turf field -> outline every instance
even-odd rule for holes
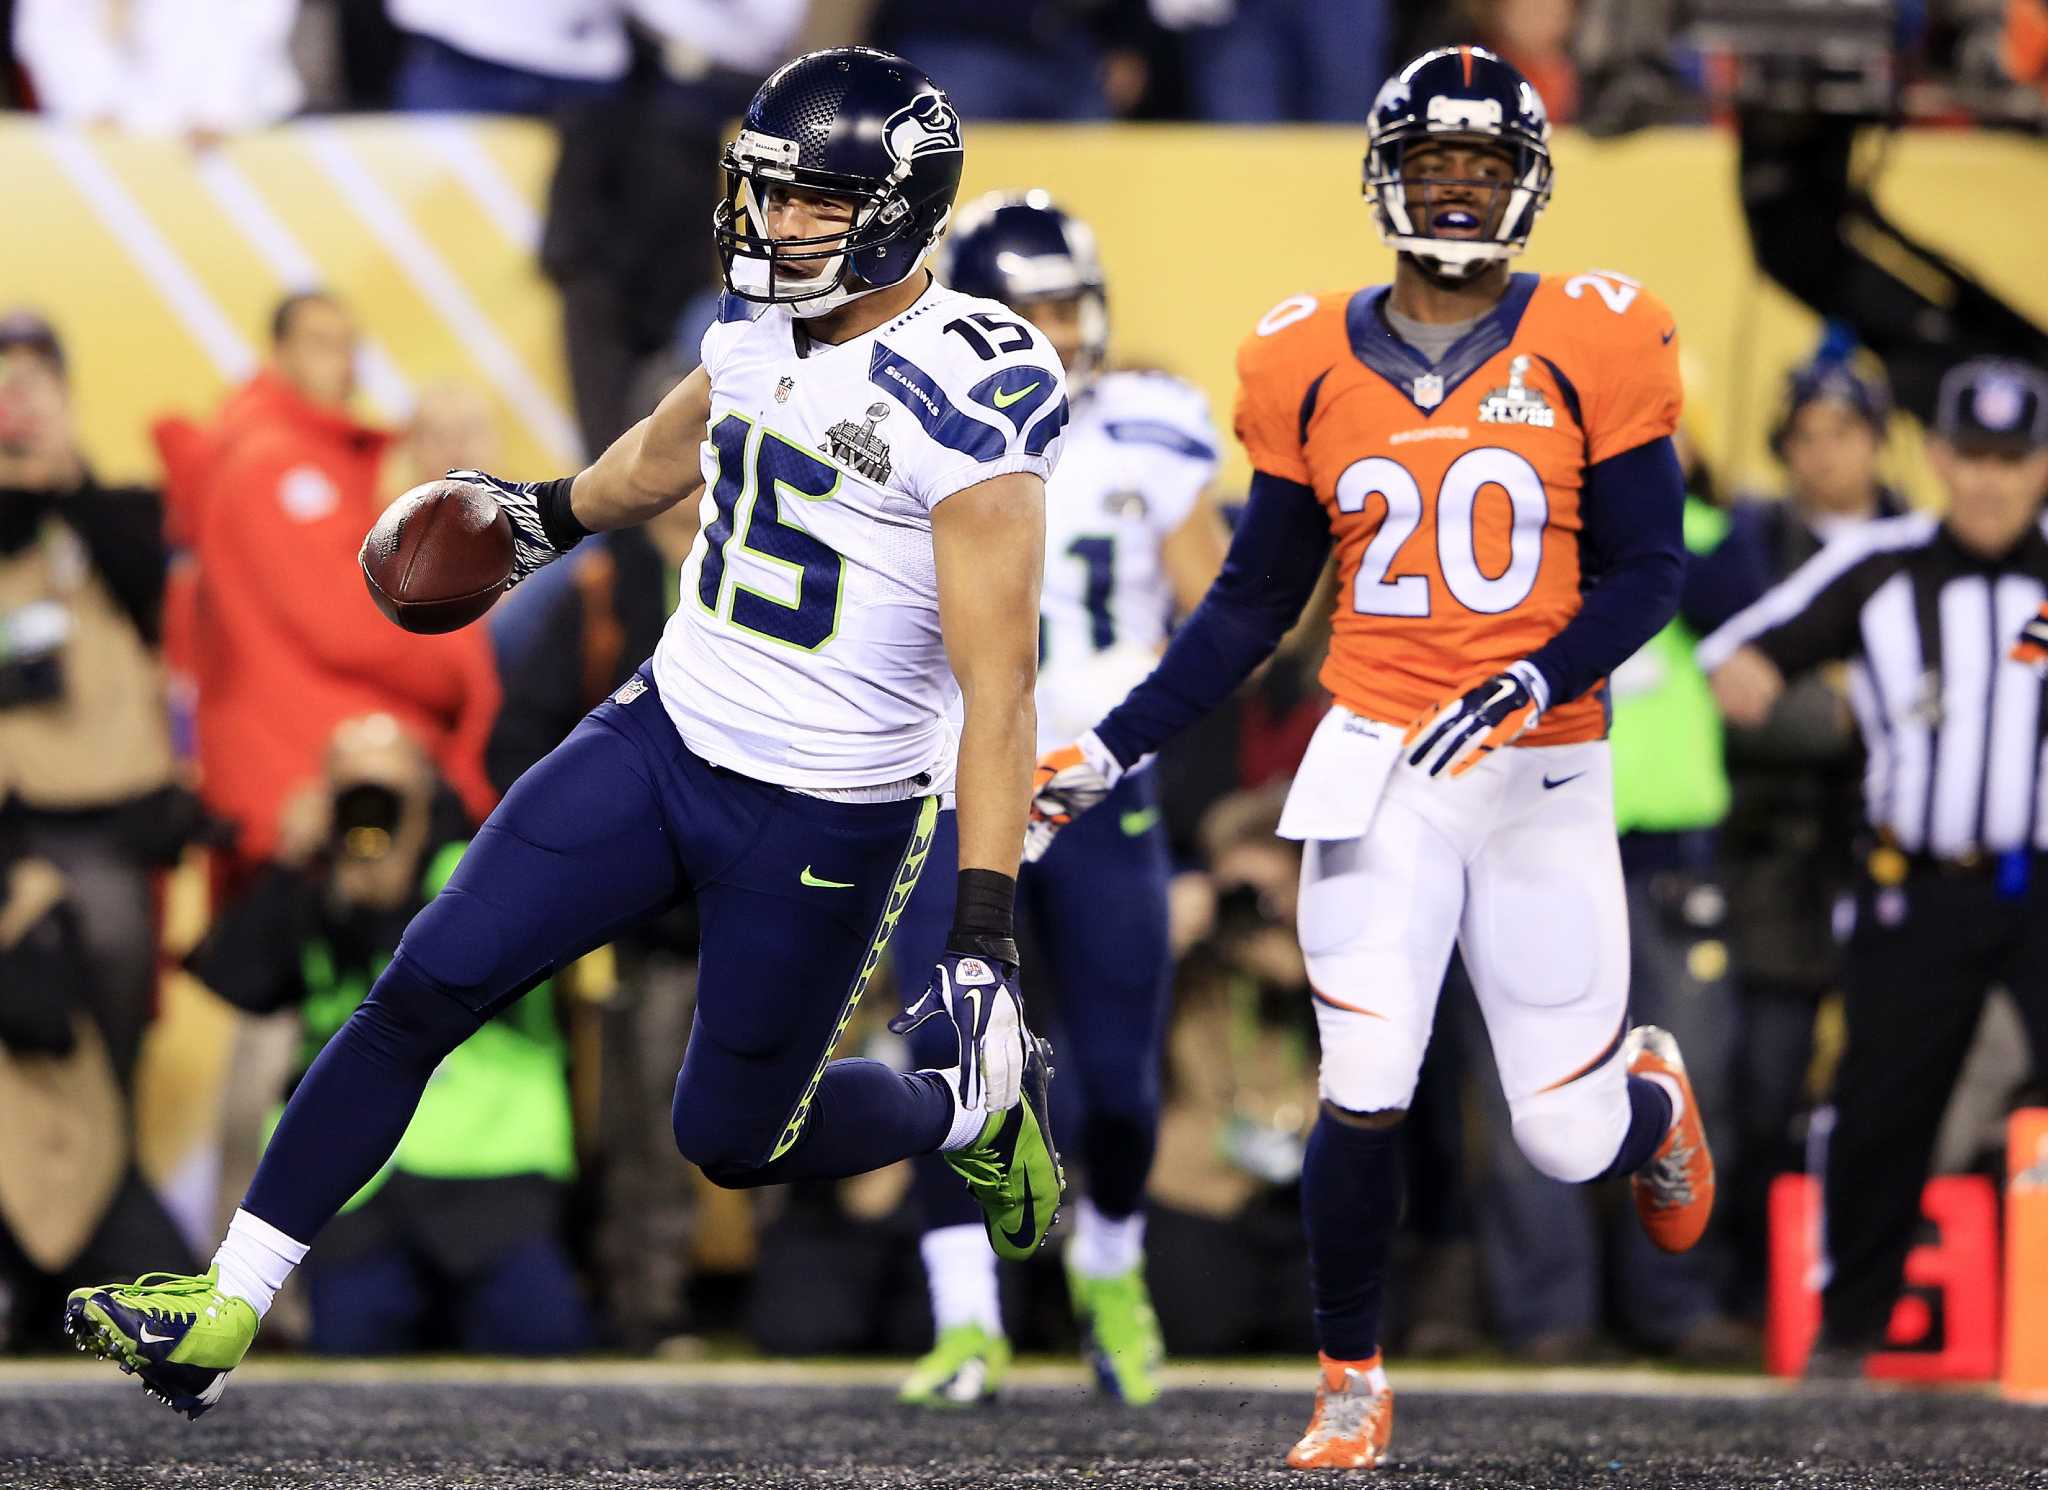
[[[119,1376],[67,1363],[0,1370],[0,1486],[176,1486],[178,1490],[577,1486],[1143,1487],[1303,1484],[1277,1460],[1304,1418],[1304,1393],[1277,1389],[1300,1371],[1175,1369],[1176,1390],[1152,1412],[1126,1414],[1095,1402],[1068,1368],[1029,1370],[998,1412],[944,1416],[898,1408],[889,1398],[890,1372],[798,1367],[622,1367],[326,1369],[265,1365],[238,1376],[222,1406],[196,1425],[173,1416]],[[1397,1462],[1384,1476],[1393,1487],[1797,1487],[2048,1487],[2048,1410],[2008,1406],[1980,1394],[1798,1393],[1749,1379],[1610,1373],[1403,1373],[1398,1377]]]

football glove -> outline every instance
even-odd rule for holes
[[[2048,605],[2044,605],[2038,614],[2024,625],[2010,655],[2012,660],[2029,665],[2040,671],[2048,672]]]
[[[1456,698],[1430,709],[1411,723],[1404,738],[1404,746],[1415,746],[1407,761],[1435,776],[1446,772],[1454,778],[1467,772],[1491,751],[1506,746],[1538,722],[1547,697],[1547,686],[1534,666],[1522,660]]]
[[[954,1081],[961,1106],[966,1110],[1005,1111],[1021,1099],[1028,1035],[1023,1018],[1016,947],[1008,938],[988,938],[985,954],[948,949],[939,959],[926,992],[888,1024],[891,1031],[904,1036],[943,1014],[951,1020],[957,1036],[959,1059]]]
[[[1104,799],[1124,774],[1124,768],[1091,730],[1074,743],[1048,751],[1040,759],[1036,769],[1023,857],[1026,862],[1037,862],[1049,850],[1056,834],[1076,817]]]
[[[488,490],[510,521],[514,540],[514,565],[507,589],[561,556],[563,551],[550,542],[541,518],[536,491],[530,483],[510,483],[484,472],[464,469],[448,471],[446,479],[470,482]]]

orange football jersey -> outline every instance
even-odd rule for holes
[[[1329,512],[1341,579],[1323,682],[1339,702],[1360,715],[1403,727],[1424,710],[1539,649],[1575,615],[1581,603],[1581,493],[1587,467],[1675,431],[1682,400],[1675,330],[1668,308],[1625,276],[1600,271],[1567,277],[1514,274],[1505,298],[1434,366],[1392,331],[1382,310],[1390,287],[1288,299],[1269,311],[1240,349],[1236,431],[1255,469],[1312,487]],[[1603,738],[1607,717],[1603,684],[1575,700],[1555,700],[1522,744],[1563,744]]]

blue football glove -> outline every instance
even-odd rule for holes
[[[1429,775],[1461,776],[1492,750],[1504,747],[1537,723],[1547,700],[1547,687],[1537,669],[1523,660],[1468,691],[1425,712],[1408,727],[1403,745],[1415,747],[1407,759],[1410,765],[1425,769]]]
[[[1023,1019],[1016,946],[1009,938],[976,938],[984,944],[973,953],[949,947],[939,959],[926,992],[888,1024],[892,1032],[905,1036],[941,1014],[951,1019],[957,1035],[959,1059],[954,1081],[961,1106],[967,1110],[1004,1111],[1018,1103],[1026,1064],[1026,1041],[1030,1038]]]
[[[471,483],[487,490],[510,521],[514,542],[513,572],[506,588],[516,584],[560,556],[562,552],[548,538],[541,518],[537,497],[531,483],[510,483],[484,472],[464,469],[447,471],[445,479]]]

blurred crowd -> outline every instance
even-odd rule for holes
[[[216,1217],[172,1217],[135,1164],[136,1073],[168,961],[241,1013],[213,1062],[226,1082],[223,1195],[235,1195],[289,1086],[367,993],[412,913],[447,879],[480,815],[654,649],[689,536],[664,520],[581,547],[473,628],[436,638],[404,635],[376,615],[356,568],[360,539],[395,494],[445,470],[494,463],[491,405],[465,386],[430,388],[403,429],[376,428],[352,411],[360,329],[345,299],[308,290],[277,305],[263,368],[212,411],[169,414],[154,427],[162,489],[106,488],[79,447],[62,329],[23,309],[0,318],[0,1348],[44,1346],[70,1281],[180,1263]],[[205,139],[320,108],[458,109],[550,116],[564,137],[542,260],[561,291],[579,424],[596,450],[653,403],[708,310],[712,142],[769,64],[801,44],[864,37],[910,54],[985,118],[1360,119],[1384,58],[1455,35],[1493,40],[1570,119],[1627,70],[1620,10],[1589,0],[1469,0],[1457,16],[1407,0],[1045,0],[996,8],[941,0],[533,0],[487,8],[452,0],[138,0],[123,6],[11,0],[15,101],[63,118]],[[1723,1206],[1708,1244],[1680,1259],[1655,1253],[1607,1201],[1538,1176],[1516,1151],[1473,1000],[1454,966],[1413,1114],[1396,1338],[1409,1356],[1498,1348],[1545,1363],[1645,1352],[1709,1364],[1756,1359],[1772,1176],[1804,1170],[1821,1138],[1840,1033],[1842,938],[1866,857],[1859,744],[1839,667],[1795,678],[1761,725],[1725,726],[1692,644],[1836,536],[1907,505],[1880,477],[1895,415],[1883,372],[1839,332],[1784,380],[1773,441],[1782,490],[1726,493],[1693,454],[1684,612],[1612,680],[1617,792],[1633,949],[1633,1010],[1680,1035],[1723,1168]],[[674,1155],[668,1097],[691,1017],[695,928],[689,907],[534,989],[443,1065],[398,1153],[330,1231],[304,1271],[297,1330],[320,1351],[682,1349],[707,1331],[742,1331],[771,1352],[914,1351],[930,1339],[907,1173],[752,1194],[705,1187]],[[1152,1292],[1172,1352],[1308,1350],[1297,1176],[1317,1100],[1314,1020],[1293,927],[1297,849],[1274,836],[1281,793],[1322,713],[1320,601],[1268,668],[1158,762],[1176,864],[1171,921],[1179,964],[1163,1126],[1150,1194]],[[2024,1097],[2009,1011],[1993,1003],[1943,1141],[1944,1168],[1996,1164],[1995,1118]],[[1005,1306],[1020,1346],[1064,1344],[1072,1331],[1051,1256],[1007,1273]],[[1659,101],[1631,82],[1630,118],[1698,112],[1685,55],[1664,47]],[[166,884],[174,872],[204,883],[203,936],[166,949]],[[880,990],[846,1040],[903,1061]]]
[[[1723,88],[1729,51],[1717,17],[1755,28],[1773,7],[1744,0],[1032,0],[992,7],[937,0],[519,0],[489,6],[450,0],[0,0],[0,99],[67,120],[205,140],[311,111],[452,109],[538,115],[615,96],[633,82],[653,86],[676,111],[726,117],[768,66],[797,50],[864,40],[908,55],[942,79],[965,117],[1018,120],[1189,119],[1238,123],[1358,120],[1392,60],[1452,41],[1479,41],[1502,54],[1537,85],[1556,120],[1608,131],[1703,117]],[[1874,23],[1906,43],[1921,79],[1941,79],[1927,112],[2039,115],[2040,90],[2048,80],[2048,10],[2037,0],[1921,0],[1893,7],[1823,2],[1788,7],[1809,39],[1822,36],[1835,9],[1847,29],[1827,47],[1836,58]],[[1798,52],[1798,31],[1771,49]]]

